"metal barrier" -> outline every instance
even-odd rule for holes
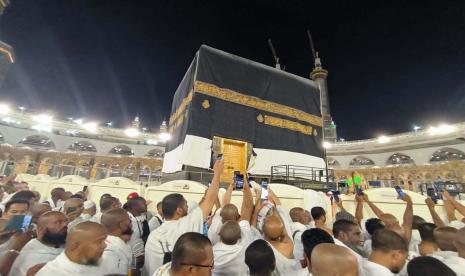
[[[311,167],[304,166],[290,165],[280,165],[276,166],[271,166],[271,182],[279,183],[283,183],[291,185],[297,186],[304,189],[327,190],[333,189],[337,186],[334,182],[334,171],[331,169]]]

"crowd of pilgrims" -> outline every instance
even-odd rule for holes
[[[28,189],[27,183],[14,181],[11,177],[3,180],[0,192],[3,213],[0,222],[0,274],[17,276],[28,275],[46,276],[69,275],[144,275],[148,276],[207,275],[255,275],[259,276],[276,275],[313,275],[317,276],[350,275],[382,276],[387,275],[442,275],[465,275],[465,222],[456,218],[456,212],[465,215],[465,206],[444,192],[444,207],[447,213],[447,221],[443,221],[435,211],[436,205],[430,198],[426,200],[434,223],[429,223],[415,215],[411,198],[406,194],[401,198],[406,205],[402,224],[391,214],[383,212],[364,194],[356,195],[356,214],[347,213],[340,200],[332,227],[328,227],[325,210],[321,207],[315,207],[308,211],[297,206],[286,213],[279,199],[270,188],[268,200],[261,200],[260,189],[255,189],[256,183],[247,184],[247,179],[242,191],[243,196],[241,207],[230,203],[234,185],[230,185],[220,205],[218,197],[220,177],[223,171],[224,161],[220,160],[215,162],[213,179],[200,202],[189,202],[180,194],[168,194],[157,205],[157,215],[147,211],[148,201],[134,193],[129,195],[123,206],[116,197],[106,194],[101,197],[98,212],[95,203],[86,199],[86,192],[80,192],[74,195],[61,188],[52,189],[50,200],[39,204],[40,195]],[[12,231],[4,229],[14,215],[31,214],[33,224],[25,231]],[[370,208],[376,216],[372,218],[363,217],[363,208]]]

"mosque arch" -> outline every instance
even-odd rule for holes
[[[327,159],[327,163],[329,168],[339,168],[341,167],[340,163],[336,159],[329,157]]]
[[[83,140],[84,141],[77,141],[67,147],[69,148],[67,149],[72,150],[78,152],[97,152],[97,150],[95,146],[91,143]]]
[[[438,150],[433,153],[430,159],[430,163],[441,162],[451,161],[458,160],[465,160],[465,153],[462,151],[454,148],[446,147]]]
[[[130,156],[134,155],[134,154],[133,150],[129,147],[125,145],[117,145],[111,149],[109,153],[111,154],[118,155],[125,155]]]
[[[386,165],[395,165],[393,166],[400,165],[414,165],[415,163],[413,159],[409,156],[405,154],[401,153],[393,153],[387,160]]]
[[[28,136],[19,141],[19,144],[30,146],[37,148],[41,148],[56,149],[55,144],[52,139],[46,136],[39,134]]]
[[[363,167],[374,166],[375,164],[375,162],[369,158],[362,156],[357,156],[350,161],[349,166],[352,167]]]
[[[146,156],[149,157],[157,159],[162,159],[164,156],[164,151],[160,149],[156,148],[154,149],[153,149],[147,152]]]

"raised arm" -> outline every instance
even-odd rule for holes
[[[231,202],[232,194],[232,193],[234,189],[234,184],[230,184],[227,189],[225,194],[223,198],[222,207],[226,206],[225,205],[230,203]]]
[[[465,217],[465,206],[456,200],[454,199],[456,198],[451,197],[447,191],[445,191],[444,190],[443,195],[446,200],[450,200],[450,201],[456,210]]]
[[[437,227],[446,226],[446,225],[442,219],[440,217],[435,210],[435,205],[433,201],[430,197],[425,198],[425,202],[428,208],[434,223]]]
[[[371,202],[366,194],[363,195],[365,201],[378,218],[379,218],[385,213],[383,212],[372,202]]]
[[[258,214],[263,205],[263,202],[261,198],[261,191],[259,190],[255,190],[256,197],[255,198],[255,203],[251,220],[251,225],[255,227],[257,227],[258,218]]]
[[[355,214],[355,218],[358,224],[360,225],[363,218],[363,202],[364,200],[363,196],[359,195],[355,195],[356,202],[357,202]]]
[[[405,193],[403,197],[402,196],[402,200],[406,202],[406,208],[404,212],[403,220],[403,224],[402,226],[404,230],[406,240],[410,243],[412,233],[413,215],[413,204],[411,199],[409,195]]]
[[[279,199],[269,186],[268,185],[269,199],[273,202],[276,206],[281,205],[280,199]]]
[[[252,192],[251,190],[247,179],[244,179],[243,196],[241,211],[241,220],[243,220],[250,221],[254,207],[253,204],[253,199]]]
[[[222,160],[217,160],[214,165],[214,174],[211,185],[207,192],[205,196],[205,200],[198,206],[202,209],[204,219],[206,219],[211,211],[213,207],[218,196],[219,189],[220,177],[223,171],[224,167],[224,161]]]

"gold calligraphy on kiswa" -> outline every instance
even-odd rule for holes
[[[222,100],[254,108],[260,110],[285,116],[309,123],[310,124],[321,127],[322,125],[322,118],[314,115],[312,115],[298,109],[284,105],[268,101],[252,96],[247,95],[228,89],[219,87],[215,85],[199,81],[194,81],[194,92],[199,93],[218,98]]]
[[[317,133],[312,130],[314,129],[310,126],[307,126],[300,123],[280,118],[274,117],[272,116],[259,114],[257,117],[257,121],[266,125],[282,128],[302,133],[306,135],[311,135],[315,134],[315,137]]]

